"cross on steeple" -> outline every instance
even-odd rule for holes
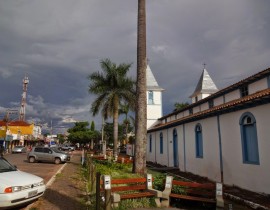
[[[206,68],[206,64],[204,63],[203,62],[204,70]]]

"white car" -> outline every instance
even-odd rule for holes
[[[25,172],[19,171],[16,167],[12,165],[4,158],[0,158],[0,208],[4,207],[8,207],[19,206],[30,202],[40,197],[45,193],[46,187],[42,178]]]

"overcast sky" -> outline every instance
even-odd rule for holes
[[[100,116],[93,118],[89,111],[91,102],[96,98],[88,93],[89,82],[87,76],[93,72],[100,71],[100,59],[109,58],[116,63],[133,63],[130,73],[135,79],[136,71],[137,7],[137,0],[4,0],[0,0],[0,105],[1,117],[7,108],[16,108],[20,106],[22,91],[22,80],[26,74],[30,79],[27,95],[26,120],[50,126],[52,121],[54,133],[60,132],[59,128],[69,126],[64,122],[96,120],[96,127],[100,126]],[[190,102],[188,97],[193,93],[203,68],[203,63],[207,64],[206,68],[219,89],[223,88],[269,67],[270,63],[270,0],[147,0],[147,52],[151,68],[159,85],[166,90],[163,93],[163,111],[166,115],[173,110],[175,102]]]

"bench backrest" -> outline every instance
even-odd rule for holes
[[[111,190],[112,192],[129,191],[140,190],[144,190],[149,189],[147,185],[151,185],[153,183],[149,184],[147,183],[147,179],[146,177],[142,177],[140,178],[134,178],[116,179],[111,179],[110,182],[111,186]],[[104,189],[104,184],[103,186],[104,181],[102,179],[100,182],[101,187],[101,191],[105,190]]]
[[[188,182],[176,180],[172,180],[174,181],[172,183],[173,187],[172,191],[176,190],[173,188],[178,186],[181,187],[182,191],[182,194],[199,195],[207,196],[211,197],[215,197],[216,191],[216,185],[211,183],[207,183],[201,184],[203,183]]]

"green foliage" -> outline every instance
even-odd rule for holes
[[[187,102],[183,103],[179,103],[177,101],[174,105],[175,108],[174,111],[177,111],[182,109],[188,106],[190,104]]]
[[[73,128],[68,129],[69,134],[68,137],[68,141],[72,142],[74,144],[76,143],[85,144],[89,143],[92,140],[96,140],[100,139],[100,132],[93,130],[92,130],[88,128],[89,124],[88,122],[76,122]]]
[[[113,142],[113,132],[114,126],[113,128],[113,123],[110,123],[106,122],[104,126],[104,132],[105,138],[108,143],[108,144],[112,144]],[[126,125],[124,124],[118,124],[118,138],[120,141],[124,139],[125,139],[125,133]],[[129,133],[132,129],[133,128],[129,127],[128,131]]]
[[[119,107],[121,102],[125,102],[131,105],[135,104],[136,95],[135,86],[135,81],[127,75],[131,64],[120,63],[122,64],[117,65],[109,59],[105,59],[100,61],[100,65],[103,72],[95,72],[88,76],[88,78],[90,81],[89,90],[88,88],[90,94],[95,94],[97,97],[91,106],[91,112],[94,116],[100,112],[101,112],[103,119],[108,119],[109,117],[113,117],[114,127],[114,133],[113,138],[114,149],[113,153],[117,155],[118,131],[117,133],[118,125]]]
[[[154,175],[153,174],[154,179],[153,184],[153,188],[157,190],[163,191],[164,189],[164,180],[166,179],[166,175],[164,174],[160,174],[162,173]]]
[[[100,61],[100,65],[103,72],[95,72],[88,76],[88,78],[90,81],[89,89],[89,93],[94,94],[98,97],[96,99],[92,104],[91,111],[94,116],[101,110],[103,116],[106,120],[108,117],[112,117],[115,112],[118,112],[118,108],[122,100],[130,104],[135,104],[135,81],[127,76],[128,71],[131,66],[131,64],[120,63],[122,64],[117,65],[109,59],[104,59]]]
[[[94,164],[95,162],[97,172],[100,172],[101,174],[110,175],[115,178],[124,178],[133,177],[137,177],[139,176],[135,174],[131,174],[132,165],[130,164],[123,164],[107,160],[94,160]]]
[[[95,124],[93,120],[91,123],[91,125],[90,130],[93,131],[95,130]]]
[[[65,140],[65,138],[63,134],[58,134],[57,137],[58,139],[60,144],[63,144]]]
[[[140,198],[138,199],[129,199],[121,201],[119,207],[115,208],[112,209],[114,210],[125,210],[139,208],[147,208],[156,207],[156,205],[153,198]]]
[[[89,124],[88,122],[75,122],[75,123],[74,127],[68,129],[68,132],[71,133],[77,132],[80,131],[85,131],[89,128],[86,128],[90,125]]]
[[[187,194],[186,189],[186,187],[182,186],[173,186],[172,188],[172,192],[178,194],[185,194],[183,195]]]

